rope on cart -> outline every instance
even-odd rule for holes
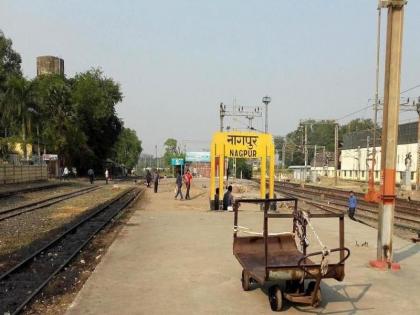
[[[330,254],[330,250],[328,248],[321,240],[315,229],[311,223],[309,219],[309,217],[306,212],[302,211],[302,213],[304,217],[316,238],[321,248],[322,254],[322,256],[320,266],[320,270],[322,275],[324,276],[328,271],[328,260],[327,256]]]
[[[233,228],[234,232],[242,232],[248,234],[254,235],[263,236],[263,232],[259,232],[251,231],[248,227],[238,226],[234,226]],[[294,233],[288,232],[279,232],[277,233],[268,233],[269,236],[286,235],[294,235]]]

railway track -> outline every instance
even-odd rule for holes
[[[322,194],[326,197],[344,201],[346,202],[348,197],[349,191],[342,190],[333,188],[321,187],[317,187],[309,185],[306,185],[304,189],[306,193],[316,195]],[[420,201],[408,201],[404,199],[397,198],[396,203],[396,208],[398,208],[398,211],[416,215],[420,214]],[[299,184],[291,183],[275,183],[287,189],[302,189]],[[358,203],[368,206],[372,206],[372,203],[364,201],[364,194],[362,193],[355,192],[355,194],[358,199]]]
[[[340,213],[347,212],[347,204],[348,192],[339,191],[334,189],[321,189],[310,187],[301,188],[295,185],[275,183],[276,192],[290,196],[296,197],[308,204],[309,204],[323,211]],[[400,205],[397,205],[395,209],[395,219],[394,226],[402,230],[407,230],[412,232],[416,232],[420,231],[420,209],[416,208],[411,205],[408,206],[400,203]],[[364,201],[359,199],[358,205],[355,218],[360,222],[377,228],[378,209],[376,205]],[[358,197],[362,198],[362,193]]]
[[[107,225],[114,217],[135,200],[139,196],[141,189],[137,188],[133,188],[120,194],[113,199],[103,204],[96,207],[88,216],[74,224],[46,245],[25,258],[18,264],[0,276],[0,314],[19,314],[45,286],[83,249],[95,235]]]
[[[66,200],[72,198],[94,191],[101,187],[95,186],[94,187],[90,187],[67,193],[36,201],[28,203],[14,207],[0,210],[0,221],[13,217],[29,212],[39,209],[47,207],[52,205]]]
[[[64,185],[63,183],[59,182],[60,183],[49,184],[32,187],[25,188],[17,190],[14,190],[3,192],[0,193],[0,199],[2,198],[6,198],[14,195],[22,193],[26,193],[44,190],[58,187]]]

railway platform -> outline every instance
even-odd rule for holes
[[[208,182],[200,179],[194,181],[191,195],[193,200],[183,201],[173,199],[174,182],[168,179],[162,181],[158,194],[154,194],[152,189],[148,190],[141,200],[135,205],[136,209],[130,220],[122,230],[67,311],[67,315],[84,314],[273,314],[267,303],[267,293],[259,288],[245,292],[241,286],[241,268],[232,254],[232,239],[233,213],[209,211]],[[391,314],[397,312],[404,315],[417,314],[420,307],[418,296],[420,245],[394,237],[395,260],[401,264],[401,271],[378,271],[369,267],[369,260],[376,258],[376,229],[345,218],[345,244],[352,252],[346,264],[346,276],[343,282],[325,280],[321,287],[323,299],[319,307],[315,308],[296,304],[286,304],[284,314]],[[337,244],[338,225],[326,219],[313,219],[312,223],[326,245],[332,247]],[[241,225],[247,226],[256,231],[262,231],[262,216],[260,210],[244,208]],[[277,232],[291,230],[291,221],[280,220],[271,226]],[[255,188],[245,189],[247,195],[258,194],[254,183],[249,184]],[[319,250],[312,236],[313,250]]]

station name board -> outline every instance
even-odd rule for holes
[[[249,135],[227,134],[225,154],[229,157],[242,158],[257,158],[257,153],[259,136],[255,135]]]

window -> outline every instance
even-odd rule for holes
[[[414,176],[415,172],[411,172],[411,180],[414,180]]]
[[[344,177],[348,176],[347,175],[347,171],[345,169],[344,173]]]
[[[365,171],[362,171],[362,173],[361,177],[364,178],[365,176]]]
[[[349,176],[351,179],[352,175],[352,170],[350,170],[349,172]]]

